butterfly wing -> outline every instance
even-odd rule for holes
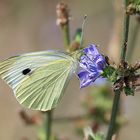
[[[56,107],[56,106],[60,100],[69,81],[72,75],[75,71],[77,68],[77,61],[71,57],[71,56],[61,52],[55,51],[47,51],[43,52],[31,53],[13,57],[6,60],[0,63],[0,75],[8,84],[13,90],[16,97],[20,104],[22,104],[27,107],[32,109],[46,111]]]

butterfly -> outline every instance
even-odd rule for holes
[[[62,97],[67,86],[72,76],[76,71],[78,67],[78,60],[75,56],[77,55],[72,55],[64,52],[56,51],[43,51],[41,52],[37,52],[29,53],[12,57],[1,62],[0,63],[0,76],[13,90],[15,96],[18,102],[24,106],[31,109],[45,111],[55,108]]]

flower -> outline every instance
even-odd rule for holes
[[[91,85],[95,84],[104,83],[105,80],[106,79],[101,76],[102,72],[103,74],[103,70],[107,65],[107,64],[104,57],[97,49],[96,45],[92,44],[90,44],[87,48],[83,49],[84,55],[81,56],[80,61],[80,70],[78,74],[78,76],[80,80],[80,86],[81,88]]]

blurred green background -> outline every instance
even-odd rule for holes
[[[62,33],[60,27],[56,26],[56,6],[59,1],[60,0],[0,0],[0,58],[1,60],[11,56],[23,53],[34,51],[46,50],[51,49],[63,50],[64,46]],[[107,0],[63,0],[69,5],[70,14],[72,18],[70,22],[70,32],[72,37],[76,29],[81,26],[83,17],[86,13],[88,15],[88,19],[85,26],[84,33],[84,37],[85,45],[92,43],[99,44],[100,48],[104,54],[108,55],[113,58],[114,58],[116,62],[119,57],[120,38],[121,36],[123,8],[122,1],[120,0]],[[1,80],[0,83],[0,140],[25,140],[22,138],[26,137],[32,140],[36,140],[36,128],[32,126],[26,126],[21,119],[19,115],[19,111],[24,108],[16,101],[11,89]],[[130,140],[135,139],[133,140],[139,139],[140,123],[140,114],[139,110],[140,100],[140,96],[137,92],[134,97],[123,97],[122,101],[123,111],[123,115],[127,118],[128,122],[121,130],[119,135],[121,140],[125,139]],[[79,82],[77,78],[73,78],[66,92],[67,92],[59,105],[55,110],[54,115],[55,117],[74,116],[78,116],[84,113],[83,109],[81,106],[81,101],[90,88],[79,90]],[[53,132],[58,135],[61,135],[61,137],[67,137],[72,140],[78,140],[83,139],[76,135],[74,130],[75,124],[70,122],[62,124],[60,123],[54,123],[53,128]],[[140,44],[140,40],[137,40],[137,45],[133,56],[134,56],[132,61],[138,60],[140,55],[139,54],[140,49],[138,44]],[[26,109],[29,114],[34,114],[37,112]],[[131,25],[131,29],[135,23],[134,19],[132,16]],[[131,32],[130,35],[131,38]]]

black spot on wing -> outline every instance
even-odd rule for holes
[[[22,73],[24,75],[26,75],[30,73],[31,71],[31,69],[29,68],[27,68],[23,70]]]

